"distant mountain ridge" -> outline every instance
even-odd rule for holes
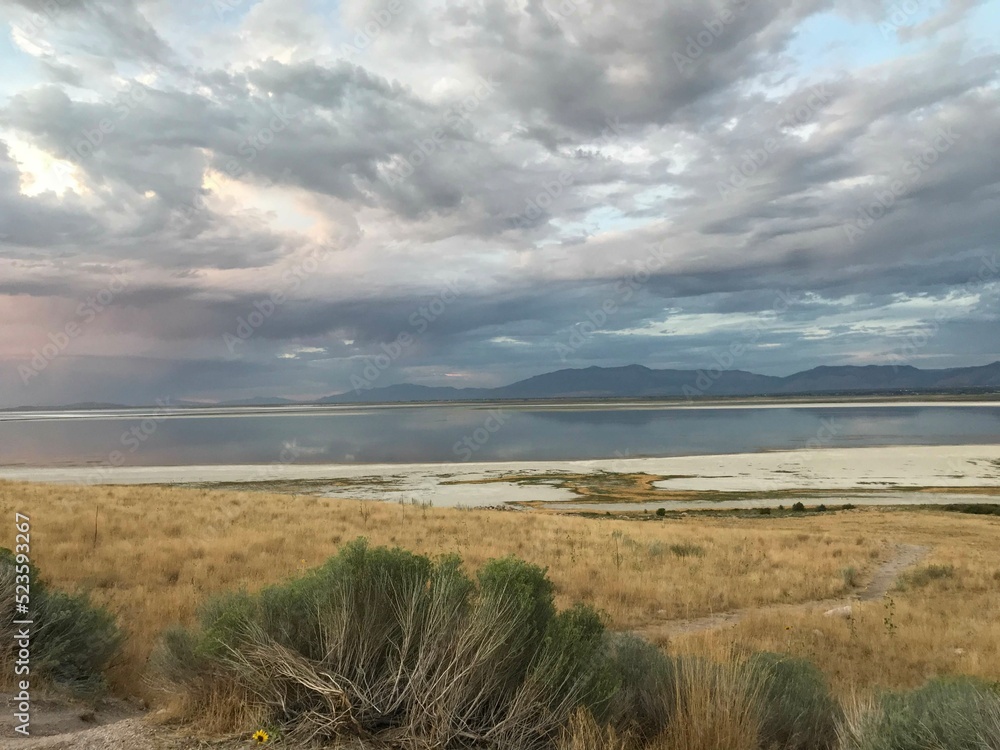
[[[761,375],[745,371],[712,369],[694,370],[653,369],[640,365],[606,368],[596,366],[580,369],[564,369],[539,375],[498,388],[462,388],[401,384],[329,396],[318,401],[327,404],[449,401],[590,398],[694,398],[718,396],[762,396],[853,393],[886,393],[912,391],[1000,390],[1000,361],[982,366],[929,370],[908,366],[877,365],[861,366],[822,366],[783,377]]]
[[[446,386],[428,386],[406,383],[336,394],[314,401],[305,401],[274,397],[258,397],[208,404],[177,400],[170,405],[193,408],[215,406],[286,406],[318,404],[414,403],[483,400],[606,399],[631,398],[692,398],[857,394],[885,394],[915,392],[1000,391],[1000,360],[983,366],[923,370],[910,366],[877,365],[859,366],[821,366],[786,376],[767,376],[740,370],[722,370],[716,367],[697,370],[653,369],[637,364],[609,368],[594,366],[578,369],[564,369],[538,375],[504,386],[493,388],[458,388]],[[75,404],[67,407],[20,407],[16,410],[130,408],[119,404]]]

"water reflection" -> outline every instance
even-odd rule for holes
[[[293,414],[271,413],[182,415],[150,422],[135,416],[110,415],[98,420],[67,419],[0,421],[0,464],[49,466],[70,464],[173,465],[299,463],[375,463],[450,462],[464,459],[498,461],[549,460],[732,453],[799,448],[904,444],[975,444],[1000,442],[1000,407],[972,406],[660,409],[656,408],[580,408],[500,407],[503,418],[497,430],[490,427],[488,408],[471,406],[376,408]]]

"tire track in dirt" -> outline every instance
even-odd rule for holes
[[[923,560],[930,551],[930,547],[910,544],[898,544],[894,549],[894,555],[877,568],[871,580],[863,589],[845,597],[834,598],[786,604],[775,604],[746,608],[731,612],[714,614],[698,618],[663,620],[647,624],[630,631],[652,641],[735,625],[748,615],[764,612],[806,612],[814,610],[828,610],[846,606],[859,601],[872,601],[880,599],[888,592],[901,573]]]

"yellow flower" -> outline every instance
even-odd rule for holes
[[[268,742],[270,738],[268,733],[263,729],[257,731],[252,735],[252,739],[259,744],[263,744]]]

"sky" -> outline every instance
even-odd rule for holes
[[[724,368],[782,375],[824,364],[903,364],[932,368],[987,364],[1000,356],[1000,1],[744,0],[651,2],[635,0],[279,0],[2,0],[0,7],[0,407],[85,402],[213,401],[268,396],[307,398],[403,382],[492,387],[558,368],[639,364],[660,368]]]

